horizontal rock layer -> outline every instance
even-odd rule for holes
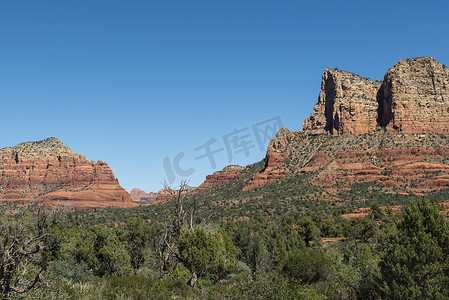
[[[370,183],[380,189],[389,190],[393,192],[421,194],[449,188],[449,136],[445,135],[425,134],[427,135],[380,133],[364,136],[349,136],[327,137],[316,139],[307,137],[304,133],[297,133],[296,142],[291,149],[294,160],[283,166],[298,176],[302,176],[315,186],[325,190],[328,194],[336,196],[339,192],[352,189],[355,184]]]

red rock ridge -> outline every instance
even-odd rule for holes
[[[312,184],[325,190],[330,194],[337,194],[337,185],[341,189],[349,189],[353,184],[367,182],[378,182],[378,186],[408,193],[412,192],[418,194],[430,192],[449,187],[449,166],[445,159],[449,154],[449,149],[426,147],[393,147],[391,148],[373,149],[369,151],[350,151],[331,153],[317,152],[306,166],[298,170],[299,173],[317,173],[309,180]]]
[[[245,168],[240,166],[232,165],[226,167],[222,170],[206,176],[206,180],[195,190],[195,194],[197,193],[208,192],[213,191],[228,184],[229,182],[237,180],[245,174],[242,172]]]
[[[265,165],[263,169],[252,177],[247,186],[243,187],[243,191],[251,190],[259,186],[265,185],[267,183],[275,180],[289,172],[285,169],[275,169],[281,167],[285,160],[288,156],[288,149],[295,135],[291,132],[285,128],[281,128],[273,139],[269,144],[266,155],[265,160]]]

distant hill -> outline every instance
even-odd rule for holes
[[[133,202],[140,203],[144,203],[148,204],[154,202],[159,194],[157,193],[152,193],[154,192],[147,193],[144,191],[138,188],[134,188],[130,193],[131,198]]]

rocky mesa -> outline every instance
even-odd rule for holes
[[[84,209],[96,207],[128,207],[134,205],[129,194],[119,184],[112,171],[106,163],[101,161],[90,162],[82,155],[72,152],[66,145],[56,138],[50,138],[37,142],[26,142],[13,147],[4,148],[0,150],[0,200],[18,202],[41,201],[47,203],[61,203],[77,209]]]
[[[257,172],[248,173],[248,167],[239,171],[238,175],[234,178],[227,176],[221,180],[223,170],[207,177],[202,186],[207,186],[209,190],[216,186],[222,186],[238,180],[244,180],[242,191],[248,191],[264,187],[268,183],[288,177],[289,182],[301,182],[312,187],[318,199],[342,200],[361,184],[367,185],[387,193],[418,194],[427,193],[449,188],[449,69],[429,56],[401,60],[387,71],[382,82],[373,81],[348,72],[335,69],[326,69],[323,74],[318,100],[311,115],[304,122],[302,131],[291,132],[282,128],[269,144],[263,164]],[[293,191],[293,196],[303,192]],[[289,189],[291,185],[281,187]],[[278,189],[272,185],[270,189]]]

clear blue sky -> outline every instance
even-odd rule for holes
[[[262,121],[278,116],[289,130],[300,130],[304,119],[310,114],[317,100],[322,72],[325,67],[336,67],[381,81],[386,70],[400,59],[428,55],[449,66],[449,5],[447,1],[270,1],[259,0],[255,1],[184,1],[59,1],[19,1],[5,0],[0,2],[0,86],[1,116],[0,148],[53,136],[59,138],[74,151],[84,154],[89,160],[103,160],[109,164],[122,185],[129,191],[136,186],[148,191],[157,191],[167,176],[162,165],[165,157],[172,159],[182,151],[185,155],[180,164],[183,169],[196,168],[190,177],[192,186],[200,184],[205,176],[230,164],[225,151],[215,154],[216,168],[212,168],[207,159],[194,159],[201,154],[193,150],[211,139],[217,140],[213,147],[225,148],[222,137],[237,129],[244,129]],[[244,152],[233,154],[232,164],[244,165],[261,160],[266,153],[256,147],[246,156]]]

